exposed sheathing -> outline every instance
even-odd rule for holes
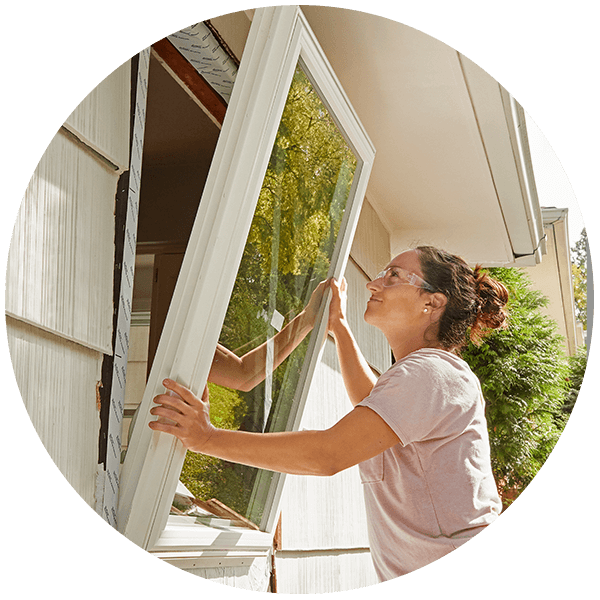
[[[99,380],[103,355],[78,344],[70,342],[38,328],[7,317],[7,328],[9,347],[17,382],[28,413],[44,446],[64,476],[89,505],[93,507],[97,464],[99,415],[96,402],[96,387]]]
[[[146,383],[149,333],[149,325],[132,325],[130,332],[130,341],[127,368],[127,378],[125,392],[125,417],[123,422],[122,441],[122,449],[125,450],[127,446],[130,432],[129,428],[131,424],[131,416],[141,402]]]
[[[34,173],[19,211],[13,234],[8,260],[6,306],[7,313],[86,346],[111,354],[114,251],[114,206],[118,174],[69,136],[59,132],[52,141]]]
[[[201,22],[170,35],[168,39],[202,76],[217,93],[228,103],[230,99],[238,68],[238,62],[230,51],[221,44],[217,36],[219,35],[213,27]]]
[[[326,555],[318,553],[310,554],[300,554],[296,553],[282,554],[277,561],[277,572],[278,592],[285,594],[329,593],[349,591],[378,583],[372,564],[369,552],[344,552]]]
[[[129,94],[130,86],[130,62],[128,61],[112,73],[91,92],[72,113],[64,124],[89,146],[115,165],[121,170],[126,169],[129,162],[129,138],[130,100]]]

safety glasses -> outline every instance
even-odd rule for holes
[[[422,278],[415,274],[397,266],[392,266],[380,272],[374,280],[381,279],[384,287],[392,287],[398,285],[409,285],[423,288],[431,292],[434,292],[434,288]]]

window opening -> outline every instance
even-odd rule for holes
[[[126,387],[121,461],[124,460],[135,414],[141,401],[146,381],[163,327],[219,134],[219,130],[213,121],[189,95],[164,62],[160,54],[153,50],[150,56],[149,79],[138,223],[135,272],[130,337],[132,359],[129,363]]]

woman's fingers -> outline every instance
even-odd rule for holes
[[[330,286],[333,292],[340,295],[346,292],[347,286],[347,282],[343,275],[339,281],[332,277]]]
[[[209,401],[209,392],[208,385],[205,385],[202,395],[202,401],[207,402]]]
[[[186,412],[186,407],[194,407],[200,404],[205,404],[209,402],[209,394],[208,385],[205,385],[201,398],[199,398],[187,388],[171,380],[165,379],[163,384],[171,393],[161,394],[154,397],[154,403],[172,407],[182,413]]]
[[[180,440],[180,430],[178,426],[158,421],[153,421],[149,423],[149,426],[152,430],[167,433],[179,438]]]
[[[331,284],[332,296],[332,303],[335,310],[343,309],[344,307],[346,295],[346,289],[347,285],[346,280],[343,276],[339,282],[333,279]]]
[[[188,449],[200,453],[216,428],[210,423],[209,407],[209,395],[208,386],[204,388],[201,398],[196,397],[190,390],[172,380],[166,379],[163,383],[167,389],[167,393],[156,396],[153,401],[158,405],[151,408],[150,413],[159,419],[149,423],[149,427],[155,431],[167,433],[176,436]]]
[[[181,412],[163,405],[154,407],[150,411],[150,413],[155,416],[160,416],[168,418],[173,421],[179,423],[179,417],[184,416]]]
[[[170,379],[164,379],[163,384],[165,388],[174,392],[185,402],[189,404],[197,400],[196,396],[187,388],[174,381]]]
[[[173,396],[166,394],[162,394],[154,397],[154,403],[159,404],[164,406],[168,406],[177,411],[183,413],[186,407],[190,405],[181,398],[177,396]]]

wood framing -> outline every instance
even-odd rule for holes
[[[152,49],[163,64],[189,91],[193,97],[199,101],[199,105],[218,125],[222,125],[227,107],[227,103],[208,83],[168,39],[164,38],[152,45]]]

